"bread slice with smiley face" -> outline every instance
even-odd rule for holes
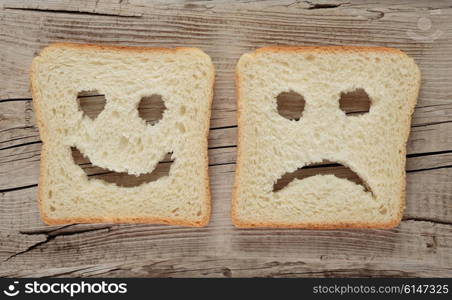
[[[42,149],[39,185],[39,202],[42,219],[48,224],[59,224],[77,222],[125,222],[160,223],[193,226],[203,226],[207,224],[210,214],[210,197],[208,175],[207,142],[214,77],[214,67],[208,55],[195,48],[158,49],[69,44],[53,44],[42,51],[33,61],[31,69],[31,82],[34,107],[43,144]],[[114,174],[139,178],[154,171],[159,162],[170,154],[171,167],[167,176],[134,186],[122,186],[105,180],[89,177],[73,160],[70,149],[76,149],[93,165]],[[160,121],[155,124],[147,124],[138,114],[137,106],[141,98],[159,94],[166,108]],[[91,119],[81,111],[77,99],[78,92],[97,90],[106,97],[105,107],[95,119]]]

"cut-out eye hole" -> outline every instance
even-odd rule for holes
[[[305,101],[303,97],[299,94],[290,90],[289,92],[284,92],[280,93],[277,97],[277,109],[279,114],[283,117],[290,120],[299,120],[301,117],[304,110],[305,105]]]
[[[81,152],[75,147],[71,147],[72,157],[75,164],[79,165],[88,177],[90,179],[94,178],[102,180],[106,182],[113,183],[121,187],[134,187],[146,183],[158,180],[158,179],[169,175],[170,168],[174,162],[172,158],[172,153],[168,153],[158,164],[152,172],[143,174],[138,176],[132,175],[125,172],[116,172],[93,165],[89,159],[83,156]]]
[[[155,94],[148,97],[142,98],[138,106],[139,117],[146,121],[146,124],[154,125],[158,123],[163,117],[163,112],[167,109],[163,101],[161,96]]]
[[[105,107],[106,101],[105,95],[100,94],[97,90],[92,90],[90,91],[83,91],[78,93],[77,98],[79,109],[87,116],[92,120],[96,119],[99,114],[100,114]]]
[[[320,175],[333,175],[339,178],[342,178],[363,186],[366,192],[371,192],[371,190],[365,181],[358,176],[357,174],[347,167],[339,163],[330,162],[330,161],[325,160],[320,163],[312,164],[306,166],[298,169],[291,173],[287,173],[280,177],[274,185],[273,188],[273,192],[276,192],[286,187],[289,183],[295,179],[301,180],[311,176]]]
[[[371,104],[371,100],[365,90],[360,88],[350,92],[342,93],[339,101],[340,109],[346,113],[346,115],[361,115],[369,112]]]

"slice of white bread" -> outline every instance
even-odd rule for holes
[[[70,44],[51,44],[34,58],[31,69],[31,81],[34,107],[43,144],[42,149],[39,185],[39,202],[42,220],[48,224],[107,222],[124,223],[159,223],[192,226],[206,226],[210,216],[210,196],[208,176],[207,140],[214,79],[214,68],[209,56],[199,49],[191,48],[162,49]],[[168,152],[174,160],[168,175],[147,183],[132,187],[124,187],[98,179],[88,177],[74,161],[71,155],[71,147],[75,147],[96,166],[112,171],[137,175],[151,173]],[[153,95],[160,95],[166,107],[161,120],[156,124],[147,124],[139,115],[137,107],[141,99]],[[105,95],[106,105],[100,114],[93,120],[86,116],[80,109],[77,99],[78,92],[95,90]]]
[[[397,49],[374,47],[278,47],[274,46],[260,49],[242,56],[237,67],[238,135],[238,157],[232,205],[232,222],[238,227],[346,228],[391,228],[400,223],[405,203],[405,175],[406,145],[410,129],[411,117],[415,106],[420,84],[420,72],[413,59]],[[301,180],[295,179],[284,188],[274,192],[273,186],[283,175],[313,163],[318,163],[324,160],[344,165],[357,174],[369,189],[348,180],[331,175],[316,175]],[[348,115],[340,109],[339,100],[342,92],[349,92],[363,88],[372,102],[369,113],[357,116]],[[278,112],[276,99],[280,92],[294,91],[304,97],[305,105],[301,118],[297,121],[284,118]]]

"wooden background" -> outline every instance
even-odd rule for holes
[[[452,1],[294,1],[247,1],[231,3],[227,1],[174,1],[155,3],[140,0],[26,1],[0,1],[0,276],[185,276],[208,277],[265,276],[452,276]],[[376,45],[400,48],[415,59],[422,71],[422,85],[408,146],[407,175],[407,206],[402,223],[394,230],[341,230],[321,231],[299,230],[240,230],[233,227],[230,220],[231,187],[235,168],[236,140],[234,69],[240,55],[255,48],[274,44],[297,45]],[[28,70],[32,57],[48,44],[55,41],[165,47],[184,46],[199,46],[213,58],[217,71],[209,147],[213,213],[209,227],[199,229],[154,225],[75,224],[64,226],[47,226],[40,221],[36,201],[39,158],[41,145],[33,114],[28,79]]]

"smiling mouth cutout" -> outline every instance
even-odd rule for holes
[[[172,165],[175,162],[172,158],[172,153],[167,153],[163,159],[158,163],[155,169],[151,172],[139,175],[133,175],[126,172],[117,172],[94,165],[91,162],[87,157],[83,155],[77,147],[71,147],[72,156],[74,163],[82,169],[89,179],[96,179],[101,180],[107,183],[113,183],[120,187],[133,187],[158,180],[163,177],[168,176]]]
[[[298,169],[293,172],[285,174],[277,180],[273,187],[273,192],[277,192],[283,189],[289,185],[292,181],[296,179],[301,180],[314,176],[319,175],[334,175],[335,177],[351,181],[352,182],[363,187],[365,192],[370,192],[373,196],[373,193],[368,184],[357,174],[348,167],[340,163],[324,160],[320,163],[312,163],[308,165]]]

